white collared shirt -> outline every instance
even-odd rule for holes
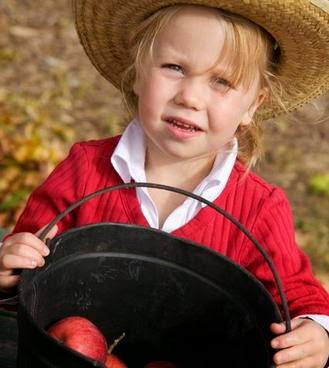
[[[112,155],[111,160],[113,166],[123,181],[127,183],[133,180],[136,182],[146,182],[145,167],[145,151],[144,134],[142,128],[137,120],[133,120],[126,128],[117,146]],[[231,149],[217,154],[213,167],[207,177],[203,179],[199,185],[194,189],[193,193],[211,201],[217,198],[224,188],[232,171],[237,155],[237,141],[235,138]],[[191,198],[187,198],[184,202],[171,213],[164,222],[161,230],[171,232],[185,224],[194,217],[205,204]],[[159,221],[158,212],[156,207],[146,188],[136,188],[137,195],[142,211],[150,226],[159,229]]]

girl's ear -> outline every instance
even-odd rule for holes
[[[137,97],[138,95],[139,97],[140,89],[140,82],[138,77],[137,75],[133,84],[133,91]]]
[[[245,114],[241,121],[240,125],[245,126],[249,125],[251,122],[255,112],[259,108],[266,98],[268,93],[267,88],[262,88],[258,93],[254,101],[250,106],[248,110]]]
[[[141,72],[136,70],[135,78],[132,88],[133,86],[133,91],[137,97],[138,95],[139,97],[141,90],[142,79]]]

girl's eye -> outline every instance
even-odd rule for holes
[[[233,87],[232,83],[225,79],[226,78],[216,77],[214,80],[214,85],[219,88],[228,90],[229,89],[233,88]]]
[[[172,64],[168,63],[169,64],[164,64],[163,63],[162,68],[170,69],[178,72],[184,73],[184,71],[183,67],[180,67],[182,66],[176,64]]]

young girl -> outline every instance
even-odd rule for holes
[[[260,152],[260,123],[262,119],[277,115],[284,105],[287,110],[295,108],[328,88],[328,42],[329,18],[326,11],[307,1],[290,2],[220,1],[194,1],[197,5],[173,5],[179,1],[162,0],[158,1],[134,0],[123,2],[107,0],[74,0],[74,9],[78,32],[88,55],[100,72],[116,86],[122,88],[124,98],[134,118],[120,137],[75,144],[67,157],[32,195],[12,234],[6,238],[0,250],[0,288],[5,291],[15,287],[19,281],[15,269],[41,267],[49,251],[35,234],[67,206],[87,194],[104,187],[134,180],[165,184],[193,191],[228,211],[250,230],[271,255],[282,279],[293,319],[291,332],[285,333],[284,325],[273,323],[270,328],[276,336],[271,345],[279,351],[273,356],[276,366],[282,368],[296,367],[321,368],[326,365],[329,352],[329,296],[312,274],[309,261],[295,244],[293,222],[288,201],[281,190],[265,182],[249,170]],[[276,301],[280,303],[272,277],[262,258],[239,230],[210,208],[180,195],[155,189],[141,188],[110,193],[88,202],[66,217],[48,236],[85,224],[110,221],[151,226],[197,242],[216,250],[238,262],[255,275],[269,290]],[[286,94],[279,93],[281,86],[286,87]]]

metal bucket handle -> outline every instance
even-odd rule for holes
[[[98,196],[115,190],[135,188],[140,187],[155,188],[178,193],[197,200],[209,206],[221,214],[239,228],[253,244],[262,255],[267,263],[273,275],[280,297],[284,314],[287,332],[291,332],[291,323],[288,305],[283,289],[283,286],[280,277],[270,256],[257,240],[253,236],[241,223],[230,214],[221,208],[209,201],[193,193],[177,188],[160,184],[140,182],[132,182],[103,188],[92,193],[82,198],[71,205],[53,219],[44,229],[40,234],[39,238],[44,241],[46,236],[49,232],[63,217],[82,204]]]

